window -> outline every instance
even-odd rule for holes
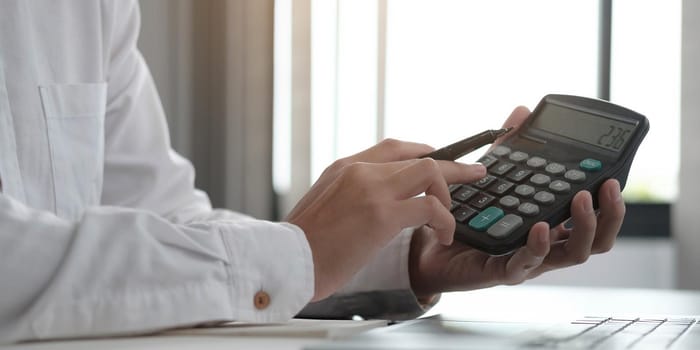
[[[680,60],[680,0],[628,0],[592,2],[588,0],[485,1],[440,0],[302,0],[310,3],[309,22],[311,26],[310,64],[311,86],[310,185],[331,161],[363,149],[386,137],[422,142],[438,147],[485,129],[498,127],[516,105],[523,104],[531,108],[547,93],[565,93],[596,97],[604,86],[611,101],[645,114],[650,120],[652,127],[635,160],[625,193],[627,200],[667,202],[675,198],[679,148]],[[610,55],[606,57],[601,41],[606,35],[610,41]],[[600,25],[611,18],[610,34]],[[475,161],[477,154],[465,159]],[[283,173],[289,169],[275,168]]]

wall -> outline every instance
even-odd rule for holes
[[[169,123],[173,147],[192,161],[197,171],[196,185],[208,193],[214,206],[232,209],[265,219],[273,219],[275,202],[271,186],[272,150],[272,47],[273,0],[268,0],[141,0],[142,26],[139,46],[150,67],[158,88]]]
[[[673,208],[673,230],[674,238],[678,241],[677,270],[678,287],[683,288],[700,289],[700,202],[700,186],[698,180],[700,172],[700,158],[697,153],[700,148],[700,140],[697,135],[700,129],[700,2],[692,0],[683,0],[682,44],[681,115],[681,161],[679,185],[679,197]],[[658,165],[663,167],[663,161]]]

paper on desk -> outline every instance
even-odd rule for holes
[[[220,324],[210,327],[203,327],[173,330],[163,333],[166,335],[192,335],[215,336],[240,336],[263,337],[302,337],[325,338],[339,338],[346,337],[366,331],[374,328],[386,326],[388,321],[382,320],[327,320],[305,319],[293,319],[285,323],[260,324],[240,322],[233,322]]]

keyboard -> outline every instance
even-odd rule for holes
[[[697,326],[699,319],[693,318],[626,318],[604,317],[586,317],[574,321],[567,325],[562,325],[534,336],[532,340],[525,343],[525,348],[595,349],[700,349],[700,327]]]

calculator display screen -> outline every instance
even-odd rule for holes
[[[533,121],[531,126],[548,132],[556,134],[578,141],[616,152],[621,151],[627,143],[636,127],[636,123],[629,123],[597,115],[587,113],[567,108],[552,104],[545,104],[539,115]]]

